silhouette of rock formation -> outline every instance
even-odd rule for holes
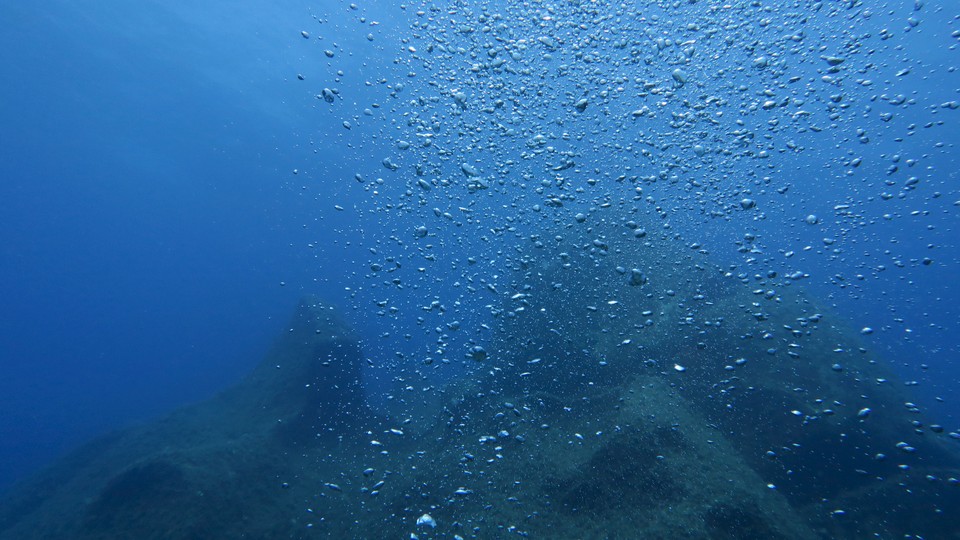
[[[610,230],[597,242],[561,254],[546,250],[516,259],[483,369],[430,394],[441,403],[411,399],[381,416],[363,402],[360,344],[329,307],[306,298],[267,358],[242,382],[205,403],[183,409],[159,421],[103,437],[86,445],[14,492],[0,508],[0,539],[403,538],[515,538],[673,538],[774,539],[896,537],[957,538],[960,530],[951,511],[960,508],[960,459],[947,430],[925,424],[893,377],[832,314],[816,307],[798,288],[740,278],[648,240],[639,251],[630,238]],[[651,279],[630,285],[636,267]]]
[[[157,422],[105,436],[78,450],[12,494],[0,515],[0,538],[225,538],[243,531],[268,538],[286,523],[270,523],[287,501],[284,484],[296,481],[291,467],[301,462],[306,454],[321,455],[339,447],[341,432],[373,418],[364,403],[361,382],[361,353],[358,341],[330,308],[309,297],[301,302],[286,333],[279,338],[267,358],[240,383],[207,402],[184,408]]]

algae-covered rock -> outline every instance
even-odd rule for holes
[[[288,327],[263,362],[243,381],[209,401],[180,410],[156,422],[105,436],[83,447],[14,492],[1,509],[0,534],[1,538],[222,538],[249,534],[267,538],[288,528],[287,519],[273,519],[296,508],[284,486],[296,481],[296,469],[305,450],[321,456],[342,446],[338,436],[373,418],[363,401],[361,382],[361,352],[357,341],[331,308],[309,297],[301,302]]]
[[[754,539],[956,537],[958,529],[950,511],[960,507],[958,453],[944,432],[927,428],[894,377],[835,314],[821,308],[797,287],[767,280],[758,286],[717,268],[698,253],[679,253],[653,234],[643,238],[596,227],[597,241],[546,248],[516,261],[488,343],[478,370],[433,391],[426,400],[396,400],[388,411],[374,412],[364,403],[361,345],[330,307],[306,298],[266,359],[242,382],[207,402],[183,409],[157,422],[109,435],[86,445],[14,492],[0,511],[1,539],[381,538],[687,538]],[[649,279],[630,284],[633,268]]]

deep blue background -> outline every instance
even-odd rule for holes
[[[278,285],[311,270],[296,260],[298,198],[286,182],[296,164],[288,162],[297,127],[305,123],[288,103],[295,56],[287,50],[308,13],[302,5],[288,10],[241,5],[203,13],[189,2],[63,2],[42,5],[9,2],[2,9],[6,28],[0,36],[2,150],[0,154],[0,352],[0,487],[97,432],[151,416],[213,392],[241,375],[258,360],[285,323],[298,293]],[[295,21],[292,29],[278,17],[284,13]]]
[[[61,0],[44,4],[6,3],[0,11],[0,207],[0,490],[95,434],[150,417],[207,396],[239,378],[261,358],[302,292],[315,292],[352,309],[348,315],[371,345],[368,354],[375,359],[430,353],[430,342],[375,346],[388,329],[367,300],[388,297],[363,277],[383,234],[370,234],[384,216],[369,213],[370,191],[359,191],[354,174],[395,179],[379,165],[397,135],[389,121],[393,108],[379,79],[401,80],[407,69],[392,63],[408,30],[404,11],[388,1],[363,5],[370,18],[359,25],[358,13],[339,2],[233,2],[227,8],[186,1],[88,2]],[[815,151],[785,160],[797,170],[788,204],[775,196],[756,198],[769,217],[762,224],[675,219],[677,228],[695,239],[710,238],[716,258],[737,262],[732,243],[747,231],[760,232],[769,250],[796,250],[788,264],[814,275],[806,283],[858,326],[876,327],[873,344],[885,350],[906,377],[922,380],[927,399],[952,430],[960,404],[950,395],[960,377],[960,313],[956,145],[960,132],[956,112],[938,112],[948,126],[908,141],[869,148],[872,158],[851,180],[824,168]],[[938,140],[953,150],[928,157],[922,190],[904,200],[871,200],[887,163],[880,154],[923,152]],[[885,271],[845,289],[830,281],[839,272],[849,280],[864,265],[889,264],[894,254],[906,260],[931,256],[935,264]],[[908,92],[958,99],[956,71],[940,70],[926,78],[910,78]],[[898,219],[849,230],[833,216],[833,205],[853,197],[867,215],[898,214]],[[903,58],[923,53],[929,65],[956,64],[956,51],[923,38],[909,41]],[[343,115],[314,97],[320,87],[335,84],[352,110],[379,104],[369,125],[361,115]],[[946,16],[929,16],[926,35],[948,35],[956,25]],[[477,253],[469,238],[440,237],[437,248]],[[463,289],[436,282],[430,293],[448,301],[461,297]],[[834,258],[822,255],[824,237],[841,238],[842,254]],[[343,78],[320,52],[336,51]],[[809,212],[825,219],[817,228],[802,223]],[[418,218],[400,216],[394,221],[412,229]],[[929,210],[929,216],[908,217],[912,210]],[[947,399],[939,406],[929,398],[936,394]]]

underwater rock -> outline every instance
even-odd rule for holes
[[[525,291],[523,312],[500,317],[497,348],[504,366],[483,388],[517,404],[522,396],[552,395],[580,424],[569,428],[585,435],[588,429],[610,432],[611,420],[639,394],[651,392],[640,380],[668,386],[670,392],[644,407],[651,412],[645,423],[660,422],[664,413],[656,412],[663,402],[671,404],[667,411],[687,410],[676,429],[688,439],[693,426],[709,426],[717,432],[710,438],[725,451],[704,455],[712,466],[746,468],[754,479],[738,473],[732,485],[751,491],[769,489],[813,530],[829,530],[830,538],[859,538],[867,531],[884,536],[942,537],[958,532],[946,509],[960,506],[960,452],[942,430],[927,429],[896,376],[863,345],[859,332],[810,298],[800,287],[770,278],[756,286],[712,264],[702,253],[678,251],[671,235],[649,238],[648,244],[638,248],[630,231],[596,228],[592,243],[543,249],[516,269],[514,287]],[[622,287],[621,271],[630,267],[656,276],[656,280],[642,287]],[[887,500],[892,507],[908,501],[912,510],[895,520],[870,500]],[[735,515],[731,505],[698,518],[698,523],[721,523]],[[712,478],[681,474],[675,484],[689,490],[711,483]],[[590,403],[600,398],[600,389],[619,396],[607,411],[594,411]],[[754,523],[757,538],[778,537]],[[584,468],[597,471],[608,459],[594,462]],[[743,538],[731,532],[703,537]],[[635,475],[635,471],[622,469],[611,477]],[[606,501],[623,498],[606,488]],[[557,485],[569,486],[574,480],[566,478]],[[589,246],[606,245],[602,252]]]
[[[306,452],[315,457],[342,446],[340,439],[344,433],[356,432],[373,418],[365,404],[361,384],[361,351],[357,340],[330,307],[308,297],[301,301],[288,327],[259,366],[240,383],[206,402],[182,409],[154,423],[111,434],[89,443],[14,491],[0,508],[0,538],[223,538],[232,530],[259,531],[262,538],[271,536],[270,516],[287,491],[283,486],[296,480],[295,468],[300,466]],[[264,525],[250,525],[260,519]]]
[[[0,539],[374,538],[426,537],[499,538],[633,538],[776,539],[896,537],[912,534],[941,539],[957,531],[949,510],[960,506],[960,458],[944,430],[922,430],[891,375],[859,343],[859,333],[842,325],[793,286],[758,307],[753,290],[713,269],[697,255],[680,254],[663,246],[636,250],[632,231],[606,234],[597,228],[608,250],[591,249],[528,258],[516,270],[525,310],[498,318],[496,339],[483,350],[485,367],[435,390],[422,401],[399,399],[380,415],[364,405],[360,344],[328,306],[306,299],[268,357],[242,382],[207,402],[178,411],[157,422],[104,437],[80,449],[14,492],[0,507]],[[624,286],[619,268],[655,273],[657,279],[641,287]],[[889,514],[908,497],[913,511]]]

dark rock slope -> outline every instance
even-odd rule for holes
[[[498,339],[488,345],[484,368],[419,400],[398,398],[395,410],[376,414],[364,403],[360,344],[329,307],[309,298],[300,304],[289,327],[262,364],[237,386],[204,403],[177,411],[165,419],[95,440],[15,491],[1,506],[0,539],[414,538],[692,538],[753,539],[959,537],[954,513],[960,506],[958,455],[950,431],[925,424],[893,377],[858,343],[857,336],[790,286],[765,294],[687,256],[653,248],[648,256],[620,245],[612,234],[600,252],[592,248],[513,260],[512,285],[495,317]],[[655,277],[630,282],[633,268]]]

